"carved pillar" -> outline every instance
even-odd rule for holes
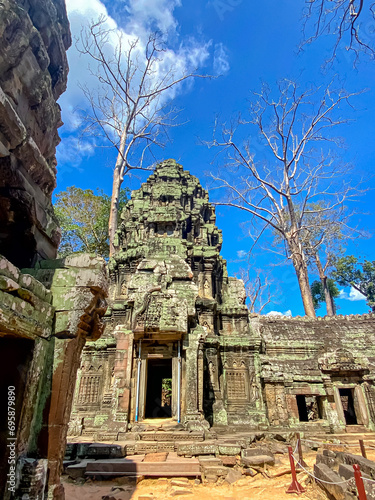
[[[51,290],[53,295],[52,305],[56,308],[54,335],[55,339],[51,397],[48,418],[48,458],[49,466],[48,489],[48,498],[55,500],[64,500],[64,489],[60,481],[60,477],[65,450],[68,427],[73,400],[77,372],[80,366],[82,350],[87,340],[97,340],[101,335],[104,328],[101,319],[106,310],[105,298],[108,288],[107,274],[104,260],[85,254],[68,256],[64,262],[65,267],[52,270]]]
[[[203,339],[205,334],[203,328],[199,327],[189,334],[189,344],[185,347],[186,367],[186,411],[184,419],[184,422],[190,430],[200,430],[209,428],[208,422],[204,420],[203,411],[203,352],[201,356],[198,351],[200,350],[200,343]],[[198,383],[198,376],[201,379]]]
[[[365,402],[367,406],[369,414],[369,428],[374,431],[375,427],[375,386],[374,375],[373,374],[369,375],[364,375],[363,380],[364,380],[363,387],[365,394]]]
[[[114,394],[114,427],[120,432],[126,432],[129,415],[130,395],[131,384],[132,364],[133,340],[133,334],[131,330],[125,329],[123,325],[118,325],[115,329],[115,335],[117,339],[114,370],[114,383],[115,387]]]
[[[213,423],[217,425],[227,425],[227,413],[224,406],[223,396],[220,389],[219,380],[219,361],[218,357],[219,355],[217,347],[209,347],[206,351],[210,381],[214,395],[215,400],[213,404]]]
[[[68,340],[55,339],[55,352],[52,381],[51,402],[49,416],[48,445],[49,481],[49,489],[53,494],[53,500],[64,500],[64,492],[63,487],[60,483],[60,477],[65,449],[66,439],[72,404],[77,371],[79,367],[81,354],[86,340],[84,335],[79,334],[76,338]]]
[[[186,419],[188,415],[197,413],[198,409],[198,396],[197,373],[198,342],[196,338],[193,338],[193,335],[189,335],[189,344],[185,351],[186,365]]]
[[[203,414],[203,406],[204,372],[204,352],[203,354],[204,342],[201,338],[198,343],[197,361],[198,361],[197,371],[198,379],[198,411]]]
[[[365,394],[365,402],[367,405],[369,412],[369,428],[373,431],[375,428],[375,391],[374,380],[371,375],[366,375],[363,377],[365,381],[363,385]]]
[[[335,389],[332,382],[330,375],[322,375],[325,392],[326,391],[327,396],[327,400],[323,401],[324,412],[326,416],[332,432],[337,432],[344,431],[345,427],[345,418],[342,409],[341,401],[337,389],[335,395]]]

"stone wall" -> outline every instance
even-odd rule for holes
[[[313,429],[314,425],[323,426],[326,430],[337,431],[344,430],[347,424],[342,406],[343,389],[353,393],[353,402],[357,423],[371,429],[375,429],[374,410],[375,346],[375,315],[369,314],[360,316],[341,316],[314,319],[304,318],[252,317],[252,324],[262,337],[261,364],[261,375],[265,392],[269,423],[275,425]],[[306,401],[310,415],[306,421],[301,420],[301,407]]]
[[[56,101],[66,88],[68,69],[66,51],[72,43],[64,0],[4,0],[0,6],[0,209],[0,252],[19,267],[32,266],[38,259],[55,258],[60,237],[60,233],[51,204],[51,194],[56,185],[56,146],[60,141],[57,130],[62,125],[60,107]]]
[[[4,0],[0,5],[0,255],[0,370],[1,420],[0,437],[0,496],[5,499],[44,498],[63,500],[64,494],[60,479],[76,375],[85,342],[100,338],[103,327],[101,319],[105,311],[108,282],[105,261],[85,254],[54,261],[61,233],[52,209],[51,194],[56,185],[56,147],[59,143],[58,128],[62,125],[60,108],[56,101],[66,88],[68,69],[66,50],[72,44],[64,0]],[[16,432],[7,428],[6,399],[9,394],[14,402],[12,408]]]
[[[25,474],[30,475],[29,469],[37,474],[44,474],[44,485],[48,475],[49,493],[53,499],[63,499],[63,492],[59,478],[61,472],[76,375],[80,362],[81,353],[86,341],[97,340],[102,332],[101,317],[105,314],[108,282],[105,260],[84,254],[59,260],[42,261],[34,268],[19,270],[4,257],[0,257],[0,343],[1,395],[6,399],[8,386],[14,387],[15,396],[16,432],[14,439],[17,462],[17,476],[20,480]],[[5,488],[4,481],[9,470],[9,451],[6,447],[8,432],[7,427],[1,427],[1,457],[0,472],[2,498],[11,498],[9,488]],[[21,481],[17,494],[13,498],[21,498],[22,494],[28,493],[32,499],[37,497],[31,485],[36,481],[31,481],[29,491]],[[2,422],[6,422],[6,406],[3,405],[5,413]]]

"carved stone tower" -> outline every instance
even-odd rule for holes
[[[215,224],[215,211],[199,181],[172,159],[160,164],[140,189],[134,192],[123,212],[117,239],[118,252],[109,264],[111,282],[110,301],[105,332],[99,340],[85,347],[75,394],[75,403],[69,434],[92,436],[95,440],[134,439],[133,445],[127,444],[127,453],[174,449],[174,439],[183,441],[203,438],[210,425],[219,430],[226,426],[240,430],[255,430],[292,428],[304,431],[342,431],[351,424],[375,430],[375,316],[370,315],[316,319],[250,315],[245,302],[245,289],[242,281],[227,276],[226,261],[220,256],[222,234]],[[147,441],[152,433],[145,430],[163,417],[163,425],[184,426],[169,442]],[[139,439],[133,438],[143,432],[147,435]]]
[[[109,264],[112,284],[111,301],[106,332],[102,339],[85,351],[81,379],[77,387],[76,403],[72,426],[79,426],[84,417],[84,433],[89,433],[99,426],[102,432],[126,432],[128,422],[140,422],[146,419],[169,416],[192,430],[207,428],[213,424],[239,423],[256,425],[263,418],[261,393],[256,367],[260,340],[250,329],[243,282],[227,276],[226,263],[220,255],[222,236],[215,224],[215,211],[198,180],[173,160],[168,160],[160,164],[139,190],[133,193],[122,214],[116,243],[119,250]]]

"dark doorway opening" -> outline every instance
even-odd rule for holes
[[[146,398],[146,405],[145,418],[171,418],[171,391],[172,369],[172,359],[148,359],[148,374]]]
[[[13,438],[16,437],[23,405],[24,401],[24,392],[27,380],[28,372],[33,353],[34,341],[20,338],[11,338],[5,337],[0,339],[0,394],[1,398],[0,413],[0,498],[3,498],[7,476],[10,470],[8,460],[10,457],[10,449],[9,444],[14,444]],[[8,417],[10,420],[8,429]],[[8,400],[9,402],[9,412],[8,409]]]
[[[354,406],[353,389],[346,388],[348,389],[339,389],[339,392],[345,419],[347,425],[357,425],[357,419]]]
[[[296,397],[299,416],[299,420],[302,422],[314,421],[322,418],[321,405],[318,397],[316,396],[297,395]]]
[[[307,422],[308,420],[308,414],[307,410],[306,399],[304,395],[297,395],[296,397],[299,416],[299,420],[302,422]]]

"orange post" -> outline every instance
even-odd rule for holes
[[[365,447],[364,442],[361,438],[359,441],[359,442],[362,455],[365,458],[367,458],[366,451]]]
[[[356,485],[358,493],[359,500],[367,500],[367,496],[365,491],[364,484],[358,464],[354,464],[353,466]]]
[[[298,452],[299,458],[298,463],[303,467],[307,467],[307,465],[303,458],[302,444],[301,441],[300,437],[300,433],[296,433],[297,443]],[[297,468],[299,468],[298,464],[297,463]]]
[[[297,479],[296,471],[295,466],[293,455],[292,447],[288,445],[288,450],[291,469],[292,477],[292,482],[288,489],[287,489],[286,493],[295,493],[300,494],[306,491],[306,489],[301,486]]]

